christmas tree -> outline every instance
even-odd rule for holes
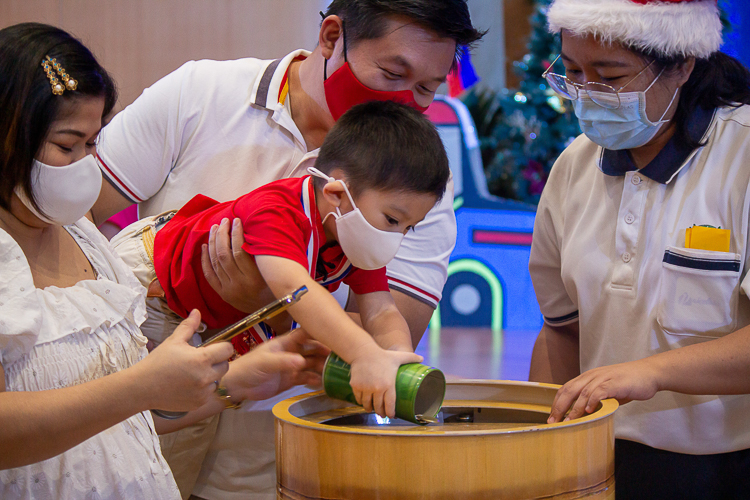
[[[547,32],[545,10],[552,0],[538,0],[531,21],[532,29],[528,46],[529,51],[522,60],[514,63],[514,69],[520,75],[521,83],[519,89],[494,91],[477,85],[462,96],[475,122],[490,192],[498,196],[537,204],[552,165],[561,152],[581,132],[569,101],[559,98],[541,76],[560,52],[560,37]]]

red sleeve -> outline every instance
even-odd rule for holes
[[[154,261],[156,274],[165,292],[165,298],[170,309],[182,317],[187,317],[191,309],[197,309],[201,312],[202,320],[211,328],[222,328],[240,319],[246,315],[222,300],[218,293],[210,286],[203,274],[200,258],[202,245],[207,243],[211,227],[221,222],[223,218],[231,218],[230,203],[220,203],[201,195],[195,195],[156,235]]]
[[[252,207],[239,200],[235,209],[243,223],[245,242],[242,248],[251,255],[267,255],[285,258],[296,262],[308,269],[307,245],[310,238],[312,229],[309,221],[305,215],[298,207],[291,205],[283,197],[271,192],[262,199],[253,199]]]
[[[245,314],[223,301],[217,292],[213,290],[203,274],[200,257],[202,244],[207,244],[211,227],[225,218],[231,220],[237,216],[243,223],[245,241],[243,249],[252,255],[273,255],[293,260],[308,269],[307,246],[311,233],[311,226],[302,209],[299,192],[300,179],[285,179],[264,186],[233,201],[221,203],[204,196],[198,195],[189,201],[156,235],[154,264],[157,276],[165,291],[167,303],[171,309],[184,318],[192,308],[200,309],[204,322],[211,328],[223,327],[241,319]]]
[[[389,291],[388,281],[386,275],[386,267],[374,270],[365,270],[357,268],[353,268],[351,272],[342,281],[350,286],[351,290],[355,293],[360,295],[370,293],[382,291]]]

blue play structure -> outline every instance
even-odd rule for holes
[[[726,53],[737,58],[747,66],[750,66],[750,4],[745,0],[721,0],[719,4],[726,14],[731,27],[724,35],[724,43],[721,50]]]
[[[448,266],[448,278],[441,301],[432,318],[430,330],[439,330],[441,326],[488,327],[498,334],[504,329],[537,330],[542,327],[542,319],[528,270],[528,265],[535,213],[533,206],[492,196],[488,191],[477,138],[473,121],[467,109],[459,100],[438,95],[426,113],[437,127],[446,148],[455,185],[455,208],[457,223],[457,242]]]

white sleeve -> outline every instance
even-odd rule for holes
[[[99,135],[96,149],[98,161],[104,175],[116,189],[133,202],[139,203],[152,197],[163,185],[176,161],[182,145],[182,138],[190,136],[187,127],[190,122],[190,115],[183,102],[184,89],[190,78],[195,62],[190,61],[144,90],[140,97],[115,116]]]
[[[35,294],[36,290],[31,272],[23,252],[16,242],[4,231],[0,229],[0,363],[6,368],[21,357],[31,351],[39,335],[42,324],[41,308]]]
[[[545,322],[551,326],[562,326],[578,320],[578,309],[567,293],[561,274],[561,256],[560,249],[562,238],[562,220],[564,193],[564,184],[558,175],[562,169],[555,164],[540,199],[535,220],[529,263],[529,269],[536,296]]]
[[[393,261],[387,265],[387,275],[390,288],[406,294],[436,308],[441,298],[443,288],[447,279],[447,270],[450,256],[456,243],[456,220],[453,208],[453,181],[451,177],[442,199],[413,230],[407,233],[397,254]]]

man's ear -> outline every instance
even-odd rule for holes
[[[325,18],[322,23],[319,33],[319,44],[322,54],[325,59],[330,59],[333,55],[336,43],[342,35],[342,19],[334,14]]]

